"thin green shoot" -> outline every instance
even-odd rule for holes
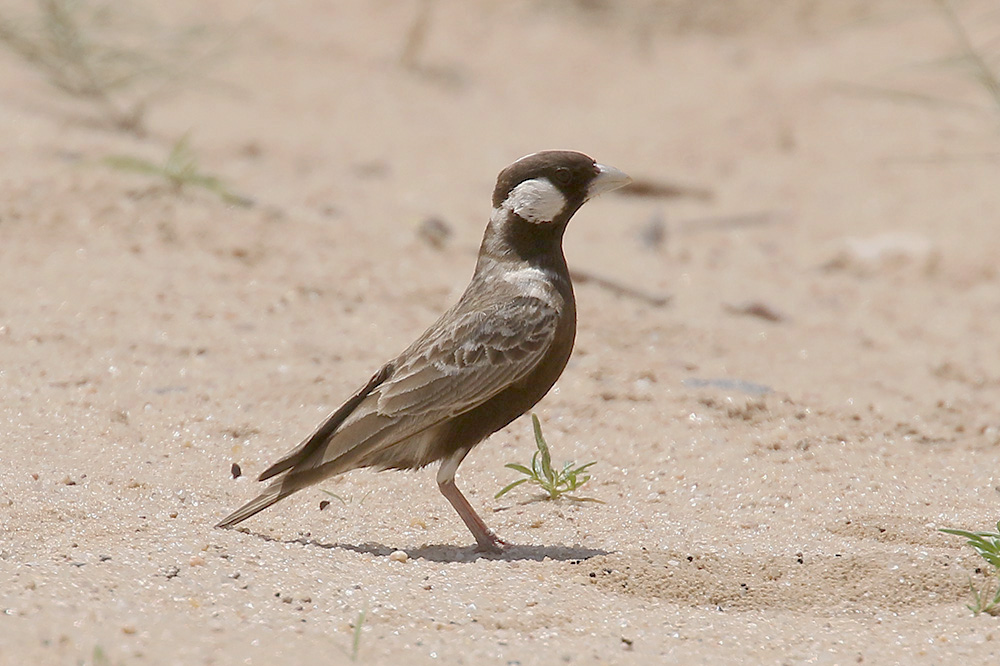
[[[969,587],[974,599],[974,603],[965,605],[975,616],[984,613],[993,616],[1000,616],[1000,585],[994,590],[993,588],[994,584],[991,579],[980,589],[976,588],[970,577],[969,583]]]
[[[92,663],[96,666],[110,666],[110,660],[100,645],[95,645],[92,655]]]
[[[943,528],[938,531],[966,538],[966,544],[972,547],[990,566],[989,579],[982,589],[977,589],[970,578],[969,585],[974,598],[974,603],[966,606],[976,615],[986,613],[993,616],[1000,616],[1000,522],[997,522],[997,532],[974,532],[957,529]]]
[[[338,500],[345,505],[354,501],[354,497],[353,496],[345,498],[330,491],[323,489],[319,489],[325,494]],[[369,491],[363,495],[357,503],[362,506],[369,496],[373,494],[374,491]]]
[[[530,467],[517,463],[509,463],[504,466],[520,473],[525,476],[509,484],[495,494],[495,498],[499,498],[521,484],[530,483],[537,485],[547,493],[545,499],[554,500],[564,497],[576,501],[587,501],[603,503],[600,499],[569,495],[591,480],[591,475],[585,472],[597,462],[595,461],[575,467],[572,462],[566,462],[561,469],[553,468],[549,448],[543,436],[539,420],[536,415],[531,414],[537,451],[533,454]]]
[[[339,495],[330,491],[323,489],[319,489],[324,493],[329,496],[340,501],[340,502],[345,505],[349,502]]]
[[[93,650],[90,662],[93,666],[113,666],[111,659],[100,644],[96,644]],[[86,663],[82,660],[78,660],[78,664]]]
[[[368,610],[367,606],[360,611],[356,619],[353,623],[352,642],[350,652],[338,646],[337,647],[340,651],[347,655],[351,662],[357,662],[362,635],[363,628],[367,617]]]
[[[103,163],[114,169],[161,178],[167,181],[176,193],[186,186],[198,187],[214,193],[227,203],[244,207],[253,206],[253,200],[233,192],[217,177],[200,171],[196,156],[190,147],[189,138],[186,133],[174,145],[164,162],[160,164],[139,157],[124,155],[114,155],[103,158]]]
[[[361,610],[354,624],[354,627],[352,643],[352,648],[350,656],[352,662],[356,662],[358,657],[363,627],[367,617],[367,608]]]
[[[974,78],[985,90],[991,97],[996,106],[1000,110],[1000,73],[994,70],[987,56],[975,46],[965,25],[959,17],[949,0],[937,0],[937,4],[950,27],[963,52],[960,57],[971,66]]]

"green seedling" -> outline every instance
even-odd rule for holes
[[[591,476],[585,473],[596,461],[574,467],[572,462],[565,463],[561,470],[553,469],[551,461],[551,455],[543,436],[539,420],[536,415],[531,415],[537,451],[532,456],[531,467],[517,463],[509,463],[504,466],[526,476],[511,483],[495,494],[495,498],[499,498],[514,488],[524,483],[530,482],[542,488],[547,494],[546,499],[553,500],[563,497],[577,501],[603,502],[595,498],[577,497],[567,494],[575,491],[589,481]]]
[[[94,666],[114,666],[110,658],[100,644],[94,646],[90,662]],[[78,664],[83,664],[87,662],[82,660],[78,660]]]
[[[367,608],[360,611],[360,612],[354,624],[351,655],[350,656],[352,662],[356,662],[358,655],[362,634],[363,627],[367,616]]]
[[[214,193],[227,203],[247,207],[253,204],[252,200],[232,192],[218,177],[200,171],[196,157],[190,147],[188,136],[187,133],[176,142],[164,163],[158,164],[142,158],[123,155],[114,155],[104,158],[103,163],[114,169],[152,176],[166,180],[175,191],[179,192],[186,186],[198,187]]]
[[[100,644],[94,647],[92,655],[92,661],[95,666],[110,666],[110,661]]]
[[[351,662],[357,662],[362,635],[363,627],[366,620],[368,610],[367,607],[360,611],[356,619],[353,624],[353,628],[352,643],[350,652],[338,646],[339,649],[347,655]]]
[[[970,577],[969,586],[974,599],[974,603],[965,605],[976,615],[983,613],[993,616],[1000,616],[1000,585],[993,591],[993,583],[988,581],[981,589],[977,589]]]
[[[1000,522],[997,522],[997,533],[985,532],[972,532],[964,530],[943,528],[939,531],[965,538],[967,545],[971,546],[990,566],[990,578],[982,589],[977,589],[970,579],[969,583],[975,602],[966,606],[976,615],[984,613],[994,616],[1000,616]]]

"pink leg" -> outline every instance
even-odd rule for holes
[[[498,553],[510,544],[502,540],[491,530],[487,526],[457,487],[454,479],[457,468],[469,451],[465,449],[454,454],[444,460],[438,472],[437,479],[440,491],[456,510],[477,541],[477,551]]]

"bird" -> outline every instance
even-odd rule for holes
[[[598,195],[627,185],[632,179],[622,171],[574,150],[545,150],[518,159],[499,173],[492,197],[492,211],[481,244],[472,279],[460,299],[406,349],[384,365],[303,442],[260,474],[258,481],[271,481],[264,491],[219,522],[215,527],[230,528],[294,493],[326,479],[357,468],[418,469],[438,461],[437,486],[475,538],[477,552],[499,553],[510,545],[489,528],[455,484],[456,469],[475,446],[532,408],[553,386],[569,361],[576,335],[576,304],[562,242],[568,222],[584,203]]]

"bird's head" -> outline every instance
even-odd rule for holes
[[[622,187],[632,180],[617,168],[596,163],[592,158],[579,152],[550,150],[534,153],[518,160],[499,173],[493,196],[493,212],[483,240],[477,272],[487,269],[494,260],[531,260],[542,257],[563,264],[561,244],[563,233],[571,217],[588,200],[602,193]]]
[[[586,201],[598,195],[621,187],[631,182],[631,178],[618,169],[597,163],[587,155],[573,151],[550,150],[530,154],[514,162],[499,174],[493,196],[494,218],[501,216],[516,216],[519,220],[535,225],[564,225]]]

